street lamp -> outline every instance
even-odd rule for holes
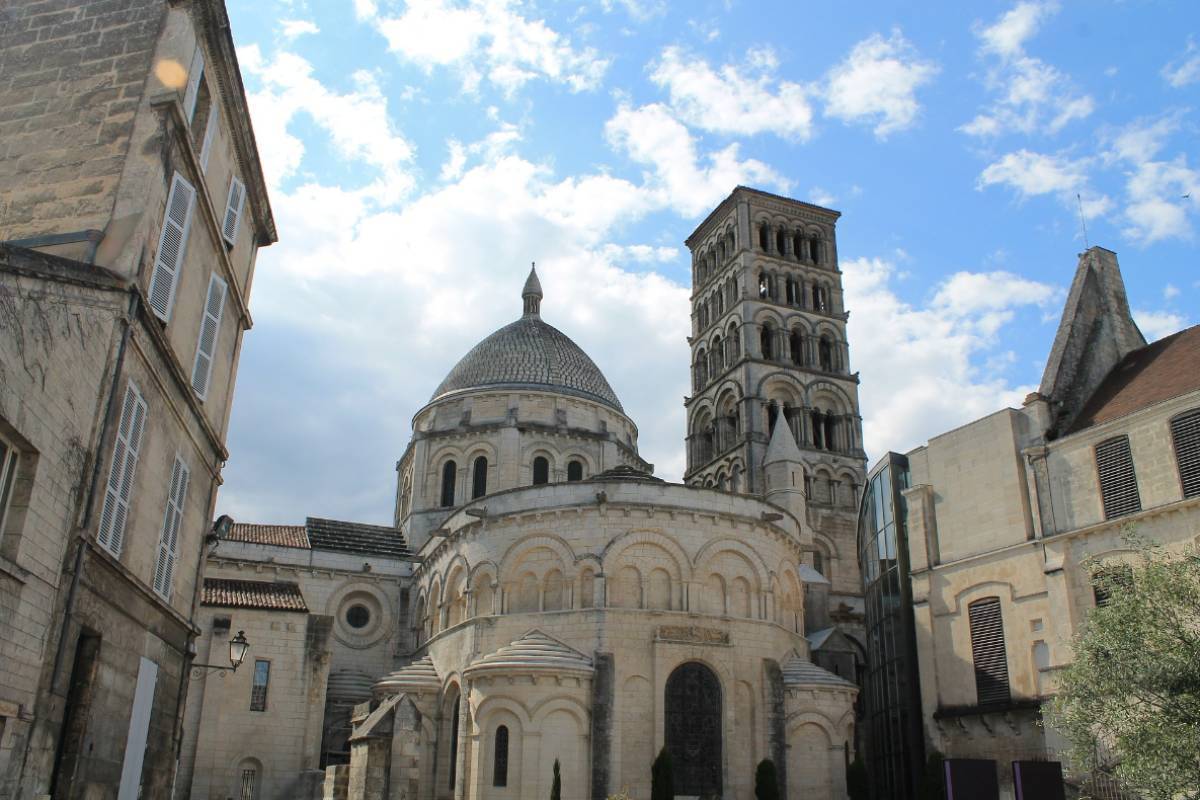
[[[229,641],[229,658],[231,666],[204,664],[193,664],[193,674],[196,678],[203,674],[203,670],[222,670],[235,671],[243,662],[249,649],[249,643],[245,636],[244,631],[239,630],[238,634]]]

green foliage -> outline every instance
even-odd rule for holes
[[[771,759],[763,759],[757,766],[755,776],[755,800],[778,800],[779,796],[778,781],[776,767]]]
[[[1195,550],[1173,556],[1127,533],[1127,542],[1137,552],[1130,569],[1106,569],[1096,562],[1084,562],[1109,602],[1090,611],[1086,626],[1073,643],[1074,659],[1060,674],[1060,687],[1046,723],[1061,732],[1070,742],[1069,759],[1076,771],[1110,770],[1123,785],[1148,800],[1194,800],[1200,797],[1200,646],[1200,557]]]
[[[869,779],[867,769],[861,755],[857,754],[855,758],[847,767],[846,775],[847,791],[850,800],[869,800]]]
[[[933,749],[927,756],[925,768],[920,780],[917,795],[917,800],[945,800],[945,790],[943,765],[944,757],[942,753]]]
[[[651,800],[673,800],[675,794],[674,789],[671,759],[667,751],[663,747],[652,766],[652,777]]]
[[[551,800],[561,800],[561,786],[560,767],[559,760],[556,758],[553,765],[553,779],[551,793]]]

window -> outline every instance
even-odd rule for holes
[[[450,749],[449,777],[448,785],[451,790],[455,789],[457,774],[457,762],[459,738],[460,712],[458,697],[455,697],[452,718],[452,723]]]
[[[549,462],[545,457],[539,456],[533,460],[532,470],[533,474],[533,485],[543,485],[549,483]]]
[[[472,499],[481,497],[485,495],[487,491],[487,471],[488,465],[487,458],[483,456],[479,456],[474,461],[472,479]]]
[[[257,772],[254,768],[242,769],[241,778],[240,800],[254,800],[256,786]]]
[[[1010,698],[1009,680],[1000,601],[998,597],[989,597],[971,603],[968,609],[975,678],[979,705],[991,705],[1007,703]]]
[[[363,605],[359,604],[354,604],[347,610],[345,618],[348,625],[354,629],[361,629],[365,627],[369,624],[371,617],[370,610]]]
[[[197,47],[189,71],[189,76],[183,101],[183,109],[190,122],[194,117],[198,97],[204,74],[204,59],[202,51]]]
[[[12,500],[13,488],[18,467],[19,453],[16,447],[3,438],[0,438],[0,538],[2,538],[5,530],[7,515]]]
[[[178,173],[174,173],[169,192],[152,274],[148,291],[149,303],[154,313],[165,322],[169,321],[180,271],[183,263],[195,196],[195,188]]]
[[[456,462],[452,460],[446,462],[442,469],[442,479],[440,503],[441,507],[453,507],[455,500],[455,488],[457,468]]]
[[[235,245],[245,198],[245,188],[243,183],[236,177],[231,176],[225,212],[222,225],[222,235],[229,247],[233,247]]]
[[[170,600],[174,569],[178,556],[178,539],[190,474],[187,466],[177,453],[172,467],[165,513],[154,573],[153,589],[166,600]]]
[[[577,460],[573,460],[568,463],[567,474],[567,480],[570,482],[578,481],[582,480],[584,471],[582,462]]]
[[[1183,497],[1188,498],[1200,496],[1200,408],[1182,414],[1171,421],[1171,431]]]
[[[253,673],[250,706],[250,711],[266,711],[270,669],[270,662],[266,660],[256,659]]]
[[[215,108],[210,111],[205,127],[202,142],[200,146],[199,158],[202,171],[206,172],[211,153],[212,145],[218,125],[219,114]]]
[[[500,725],[497,729],[495,735],[493,770],[493,780],[492,785],[496,787],[507,787],[508,765],[509,733],[507,726]]]
[[[1114,595],[1132,585],[1132,568],[1126,564],[1114,564],[1103,567],[1092,576],[1093,597],[1096,607],[1102,607],[1108,605]]]
[[[1136,476],[1129,443],[1127,436],[1119,436],[1098,444],[1095,449],[1096,462],[1105,519],[1110,519],[1138,512],[1141,508]]]
[[[225,282],[214,273],[210,278],[203,317],[199,334],[191,379],[191,386],[202,401],[206,398],[211,378],[216,344],[219,333],[227,287]]]
[[[122,550],[125,527],[128,516],[137,464],[147,413],[147,406],[136,384],[130,379],[123,399],[121,416],[118,424],[109,474],[104,497],[97,536],[100,545],[119,558]]]
[[[813,566],[815,571],[824,576],[825,572],[824,557],[823,553],[819,551],[815,551],[813,554]]]

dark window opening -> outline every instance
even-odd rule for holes
[[[348,609],[346,613],[346,622],[352,628],[357,629],[361,629],[365,627],[369,624],[371,617],[370,611],[364,606],[360,604],[355,604]]]
[[[455,461],[447,461],[444,465],[442,471],[442,484],[440,502],[441,507],[450,507],[454,505],[455,498],[457,466]]]
[[[972,602],[968,608],[975,678],[979,705],[994,705],[1007,703],[1010,699],[1010,691],[1001,607],[999,598],[991,597]]]
[[[457,771],[457,760],[459,741],[459,726],[460,720],[459,701],[457,697],[454,700],[454,704],[451,724],[450,741],[448,786],[453,791],[456,785]]]
[[[697,662],[687,662],[677,667],[667,680],[665,695],[665,746],[671,757],[675,793],[687,796],[717,796],[722,789],[722,694],[718,678],[708,667]]]
[[[832,344],[828,338],[822,337],[819,343],[819,361],[821,370],[829,372],[833,370],[833,351]]]
[[[583,479],[583,463],[577,460],[573,460],[568,463],[567,474],[567,479],[569,482],[580,481]]]
[[[502,725],[497,728],[495,738],[492,785],[496,787],[507,787],[508,767],[509,733],[507,727]]]
[[[761,331],[760,338],[761,349],[763,358],[770,360],[775,358],[774,335],[773,329],[769,325],[764,325]]]
[[[769,226],[765,223],[761,223],[759,230],[759,240],[760,248],[765,251],[768,249],[769,231]]]
[[[1106,565],[1095,573],[1092,578],[1094,600],[1097,607],[1102,607],[1108,605],[1115,595],[1130,588],[1133,581],[1131,568],[1128,564]]]
[[[255,660],[250,705],[250,710],[261,712],[266,710],[270,670],[270,662],[266,660]]]
[[[1183,498],[1200,497],[1200,408],[1186,412],[1172,420],[1170,424]]]
[[[533,485],[543,485],[549,483],[549,462],[545,457],[537,456],[533,462]]]
[[[485,495],[487,490],[487,471],[488,465],[487,458],[483,456],[479,456],[474,460],[472,480],[472,499],[481,497]]]
[[[1141,511],[1140,498],[1128,437],[1120,436],[1098,444],[1095,449],[1096,461],[1105,518],[1110,519]]]
[[[791,360],[795,365],[800,366],[804,365],[805,361],[804,356],[804,338],[800,330],[794,329],[790,335]]]

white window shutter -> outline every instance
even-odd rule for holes
[[[174,571],[178,556],[178,542],[190,474],[189,469],[177,453],[173,464],[163,525],[159,545],[154,574],[154,590],[166,600],[170,600]]]
[[[245,197],[245,186],[237,177],[231,177],[225,213],[222,228],[223,237],[231,247],[235,244]]]
[[[124,398],[113,451],[113,455],[100,518],[97,541],[116,557],[120,557],[129,510],[133,484],[148,407],[137,386],[131,379],[128,384]]]
[[[195,188],[178,173],[174,173],[162,225],[159,244],[149,288],[149,303],[154,313],[165,322],[169,321],[179,274],[184,257],[195,195]]]
[[[206,173],[213,141],[218,124],[219,115],[216,103],[214,103],[209,114],[199,156],[202,171]]]
[[[199,86],[204,72],[204,60],[202,50],[198,47],[192,60],[183,102],[183,109],[187,119],[191,121],[193,117],[199,90]]]
[[[216,343],[219,333],[227,287],[226,283],[214,273],[210,279],[203,317],[201,325],[191,379],[191,385],[201,400],[206,399],[211,377]]]

